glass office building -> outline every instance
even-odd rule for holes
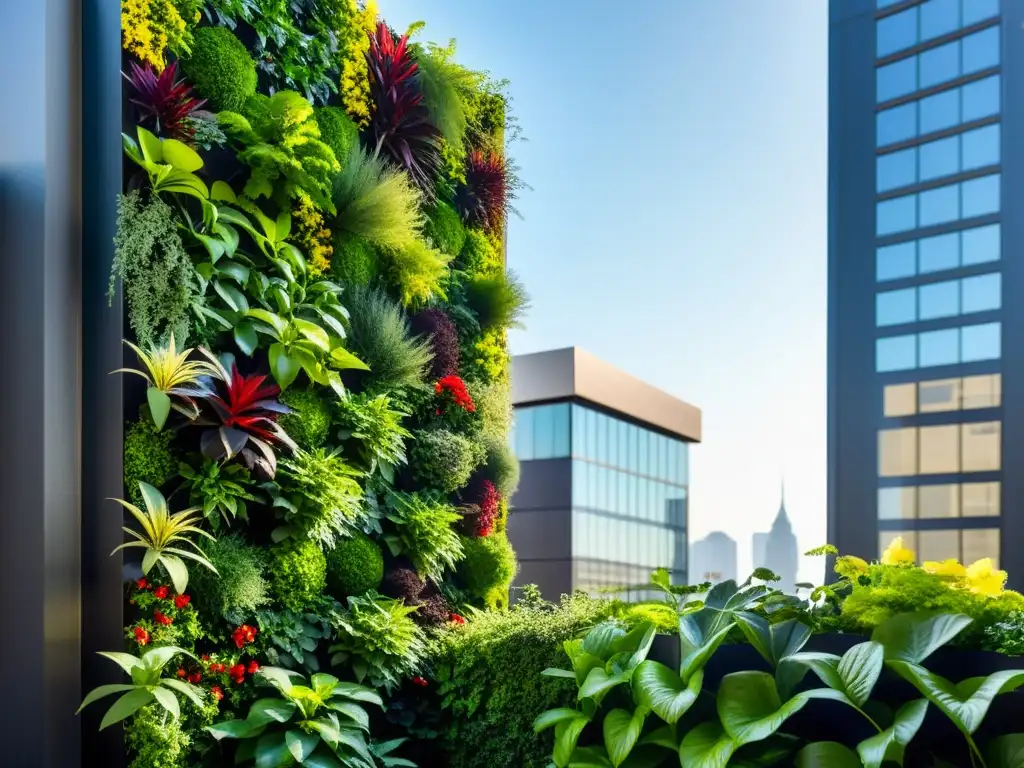
[[[509,529],[522,569],[518,583],[543,583],[546,597],[577,589],[596,594],[605,588],[626,588],[627,599],[642,599],[650,594],[646,588],[652,570],[666,567],[675,583],[686,583],[689,445],[699,439],[700,411],[575,349],[517,357],[513,362],[514,427],[509,440],[523,468],[520,489],[514,497]],[[573,370],[571,387],[552,387],[550,376],[562,368]],[[587,388],[591,381],[601,381],[600,393]]]
[[[831,0],[830,13],[829,264],[829,539],[844,553],[874,558],[897,535],[918,553],[919,560],[992,558],[1017,577],[1024,577],[1024,560],[1011,544],[1024,529],[1016,514],[1024,484],[1002,468],[1014,465],[1024,406],[1020,375],[1024,359],[1014,292],[1024,285],[1018,253],[1022,226],[1012,215],[1024,183],[1024,92],[1024,4],[1015,0]]]

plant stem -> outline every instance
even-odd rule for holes
[[[970,748],[970,753],[972,764],[972,766],[976,764],[983,768],[987,768],[985,760],[976,744],[970,734],[965,734],[965,737]],[[975,755],[977,758],[977,763],[975,760]]]

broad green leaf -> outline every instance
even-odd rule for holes
[[[185,143],[175,139],[166,139],[162,141],[163,161],[184,172],[194,173],[203,167],[203,162],[199,154]]]
[[[352,353],[342,347],[337,347],[330,352],[330,362],[333,367],[340,370],[353,369],[369,371],[370,367],[356,356]]]
[[[183,561],[178,556],[167,554],[162,554],[158,556],[158,560],[165,568],[172,582],[175,591],[179,594],[185,594],[188,582],[188,571]]]
[[[782,660],[800,651],[810,637],[811,629],[796,619],[771,624],[764,618],[756,614],[741,612],[734,617],[748,640],[768,663],[777,668]]]
[[[198,233],[193,233],[196,238],[205,248],[210,257],[211,264],[216,264],[218,260],[224,256],[226,251],[224,243],[220,240],[209,235]]]
[[[142,657],[143,665],[149,670],[153,672],[159,672],[174,658],[179,655],[183,655],[195,659],[194,655],[185,650],[175,646],[163,646],[147,651]]]
[[[250,708],[246,719],[255,725],[261,725],[273,722],[284,723],[288,722],[296,711],[297,705],[293,702],[286,699],[268,697],[260,699],[253,703]]]
[[[924,720],[928,704],[927,700],[920,699],[903,704],[896,713],[893,725],[880,733],[861,742],[857,746],[858,755],[866,768],[880,768],[884,761],[891,760],[901,764],[905,748],[916,734]]]
[[[541,675],[545,676],[575,679],[575,674],[569,670],[554,668],[547,668],[541,672]]]
[[[884,657],[886,661],[896,661],[920,664],[936,650],[946,644],[973,621],[969,617],[956,614],[905,613],[894,616],[876,628],[872,633],[871,640],[884,646]]]
[[[557,768],[567,768],[581,732],[591,720],[581,714],[577,718],[561,722],[556,726],[553,759]]]
[[[699,696],[703,682],[703,670],[698,669],[686,683],[670,668],[658,662],[647,660],[640,664],[634,673],[632,684],[635,701],[648,707],[663,720],[670,724],[676,723],[690,708]]]
[[[142,571],[144,575],[149,573],[158,561],[159,553],[155,550],[151,549],[147,549],[143,556],[142,563]]]
[[[313,752],[321,741],[319,733],[308,733],[298,730],[290,730],[285,733],[285,741],[288,749],[292,757],[299,763],[303,763]]]
[[[319,349],[324,352],[330,351],[330,340],[328,334],[319,326],[312,322],[298,318],[294,318],[292,322],[296,329]]]
[[[141,166],[146,162],[140,151],[139,145],[130,137],[126,134],[122,133],[122,147],[124,152],[132,161]]]
[[[75,714],[80,713],[85,707],[99,699],[115,693],[122,693],[126,691],[135,690],[137,686],[130,684],[108,684],[96,688],[89,692],[84,699]]]
[[[139,143],[144,159],[150,163],[163,163],[163,150],[161,142],[153,133],[143,127],[138,127],[137,132]]]
[[[557,709],[548,710],[540,714],[533,723],[533,729],[535,733],[539,733],[562,722],[575,719],[583,714],[577,710],[569,708],[555,708]]]
[[[223,276],[227,276],[244,286],[248,280],[251,273],[248,267],[233,261],[225,261],[217,265],[217,272]]]
[[[683,680],[687,680],[699,670],[703,669],[707,662],[727,637],[733,626],[732,619],[714,634],[704,640],[701,644],[693,646],[689,640],[683,641],[682,636],[682,627],[686,620],[693,616],[687,616],[680,622],[681,634],[681,645],[689,650],[681,656],[680,671],[680,676]]]
[[[250,321],[243,321],[234,327],[234,339],[238,347],[246,356],[251,357],[258,344],[258,338],[254,327]]]
[[[130,674],[134,668],[142,665],[142,660],[130,654],[120,652],[97,652],[99,655],[109,659],[118,664],[125,672]]]
[[[993,739],[987,744],[985,751],[985,758],[988,768],[1024,768],[1024,734],[1018,733],[1003,736]]]
[[[223,282],[215,278],[212,282],[214,289],[232,311],[244,314],[249,310],[248,302],[244,295],[232,284]]]
[[[632,674],[631,670],[610,674],[602,667],[598,667],[591,670],[578,693],[578,699],[593,698],[597,704],[612,689],[630,680]]]
[[[280,732],[273,732],[262,735],[257,742],[256,749],[256,768],[286,768],[296,763],[285,740],[285,735]]]
[[[829,653],[811,652],[802,652],[787,658],[787,664],[797,664],[812,670],[824,684],[836,690],[842,691],[844,687],[843,681],[838,672],[838,668],[841,657]]]
[[[369,731],[369,716],[365,709],[353,702],[346,702],[334,702],[327,705],[329,709],[343,715],[350,720],[362,730]]]
[[[346,682],[339,682],[334,686],[333,693],[334,696],[342,696],[351,700],[374,704],[382,709],[384,708],[383,701],[379,694],[372,688],[354,683]]]
[[[303,764],[307,768],[346,768],[334,756],[327,752],[321,751],[316,754],[309,757]],[[391,765],[405,765],[405,763],[391,763]],[[414,768],[416,764],[411,764]]]
[[[236,202],[236,197],[230,185],[223,181],[219,180],[212,184],[210,198],[215,201],[231,203]]]
[[[868,700],[881,673],[884,662],[884,648],[877,642],[869,641],[855,645],[844,653],[838,664],[837,671],[843,683],[843,691],[858,707],[862,707]]]
[[[184,681],[169,677],[161,680],[161,685],[169,687],[181,693],[187,697],[198,706],[203,707],[205,703],[201,694],[200,690],[193,685]]]
[[[606,752],[603,748],[595,746],[588,747],[577,747],[571,756],[568,768],[612,768],[612,763],[608,757]]]
[[[161,390],[150,386],[147,390],[147,402],[149,406],[151,416],[158,431],[162,429],[171,410],[171,401],[169,396]]]
[[[795,768],[862,768],[862,764],[856,753],[840,743],[834,742],[814,742],[803,748],[798,754],[796,759]]]
[[[671,726],[664,726],[651,732],[640,741],[641,746],[647,745],[660,747],[675,751],[678,749],[678,740]]]
[[[633,714],[621,708],[612,709],[606,716],[603,725],[604,743],[613,766],[618,768],[629,755],[639,738],[648,711],[646,707],[639,706]]]
[[[284,390],[294,382],[300,372],[301,366],[297,360],[289,356],[284,345],[279,343],[274,343],[269,350],[269,358],[270,368],[275,380],[280,388]]]
[[[225,738],[232,739],[246,739],[251,738],[262,733],[266,727],[266,723],[258,724],[246,720],[236,719],[222,722],[207,727],[206,730],[218,741]]]
[[[156,700],[171,714],[174,719],[180,718],[180,706],[178,701],[173,692],[160,686],[155,686],[151,692]]]
[[[679,749],[680,764],[686,768],[725,768],[738,746],[724,731],[721,724],[716,721],[703,723],[690,730],[683,736]]]
[[[139,709],[153,700],[153,696],[147,688],[138,688],[124,694],[109,708],[100,724],[100,730],[121,721],[135,713]]]
[[[263,309],[249,309],[246,313],[246,315],[257,320],[272,328],[279,340],[287,330],[288,323],[278,315]]]
[[[291,214],[286,210],[280,213],[277,218],[275,224],[275,236],[271,239],[284,240],[289,236],[291,229]]]
[[[901,661],[888,661],[888,666],[901,677],[908,681],[923,695],[947,715],[963,733],[972,734],[980,727],[995,696],[1015,689],[1024,684],[1024,670],[1006,670],[994,673],[985,678],[971,678],[956,684],[918,665]]]

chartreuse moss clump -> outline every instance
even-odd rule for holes
[[[255,93],[257,84],[256,65],[245,47],[228,28],[219,26],[197,28],[195,32],[191,55],[181,60],[181,67],[198,94],[207,99],[208,107],[214,111],[230,110],[235,111],[241,110],[249,98]]]
[[[359,137],[359,128],[346,113],[343,109],[336,107],[324,106],[315,108],[314,113],[316,121],[320,131],[321,140],[329,146],[339,161],[343,163],[353,148],[358,145]]]
[[[126,430],[124,437],[124,455],[123,460],[125,485],[133,501],[138,505],[142,500],[139,489],[139,481],[145,482],[159,489],[177,473],[178,461],[172,449],[173,432],[169,430],[158,431],[150,419],[142,418],[130,424]]]
[[[280,417],[279,422],[284,430],[300,446],[306,449],[321,448],[327,439],[331,423],[331,411],[329,403],[316,392],[310,389],[289,388],[279,397],[280,401],[289,407],[293,412]]]
[[[214,617],[237,613],[247,615],[270,602],[270,587],[265,574],[268,558],[265,550],[249,544],[238,534],[220,536],[214,541],[204,541],[204,551],[217,573],[205,568],[190,569],[189,587],[196,597],[195,605],[206,617]]]
[[[271,591],[277,603],[289,610],[302,611],[315,604],[325,589],[327,565],[323,552],[316,542],[308,539],[286,541],[271,548],[269,573]]]
[[[467,238],[466,230],[460,216],[451,205],[439,199],[428,212],[425,233],[431,240],[437,249],[452,256],[457,256],[461,253]]]
[[[334,252],[331,264],[332,277],[343,286],[368,286],[377,275],[377,256],[373,246],[365,237],[343,230],[334,232],[333,248]]]
[[[357,533],[348,538],[340,540],[334,549],[327,554],[327,581],[329,592],[336,598],[353,595],[360,595],[370,590],[376,590],[381,584],[384,573],[384,562],[382,550],[375,542],[363,533]]]
[[[463,539],[463,547],[465,556],[459,567],[459,572],[469,592],[476,597],[484,601],[488,608],[494,609],[507,607],[509,589],[517,571],[517,563],[514,551],[505,534],[496,532],[489,536]]]

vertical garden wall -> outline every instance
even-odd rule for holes
[[[511,415],[506,334],[525,307],[525,292],[504,267],[505,223],[519,183],[505,152],[511,121],[503,83],[458,64],[453,46],[428,43],[420,24],[404,32],[390,28],[373,4],[347,0],[121,0],[123,189],[117,203],[109,301],[125,309],[126,364],[108,384],[124,388],[124,548],[128,582],[122,647],[109,647],[110,683],[89,693],[84,705],[103,714],[101,728],[120,723],[131,768],[181,768],[200,765],[327,766],[415,765],[417,750],[404,741],[417,731],[393,712],[398,692],[430,685],[430,652],[475,611],[505,608],[517,564],[504,530],[518,469],[506,441]]]

